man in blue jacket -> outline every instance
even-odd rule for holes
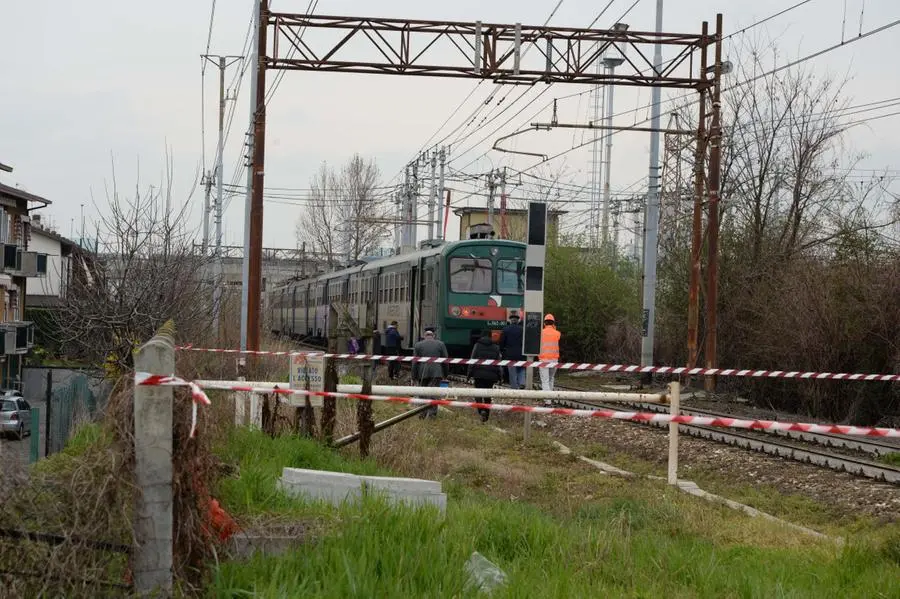
[[[516,313],[512,313],[509,318],[509,324],[502,330],[499,344],[503,359],[512,360],[523,360],[524,356],[522,352],[523,342],[523,329],[520,323],[520,316]],[[512,389],[519,389],[524,388],[525,382],[525,368],[520,366],[508,366],[509,383]]]
[[[384,336],[384,342],[383,349],[384,355],[399,355],[403,337],[397,329],[398,321],[392,321],[385,331]],[[396,360],[389,362],[388,369],[388,373],[389,379],[394,380],[399,378],[400,362]]]

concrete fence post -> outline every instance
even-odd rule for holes
[[[671,485],[677,485],[678,481],[678,457],[679,435],[679,426],[677,422],[669,422],[669,444],[668,471],[667,482]],[[678,381],[674,381],[669,384],[669,390],[670,414],[676,417],[680,412],[680,385]]]
[[[135,471],[138,490],[134,520],[135,544],[133,563],[135,591],[140,595],[162,594],[166,597],[172,593],[173,581],[173,388],[161,386],[144,387],[138,386],[134,392],[134,407]],[[174,326],[170,321],[160,329],[156,336],[135,352],[134,361],[136,371],[167,375],[175,374]]]

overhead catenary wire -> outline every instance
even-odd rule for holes
[[[206,167],[205,144],[206,135],[205,130],[205,85],[206,59],[201,57],[201,162],[204,170]],[[212,0],[206,45],[204,54],[208,56],[210,49],[213,30],[216,7],[216,0]]]
[[[474,120],[482,109],[489,103],[500,88],[502,84],[495,81],[494,88],[483,102],[479,104],[471,114],[461,121],[459,125],[440,140],[434,143],[434,147],[444,144],[448,139],[459,131],[468,127]],[[468,101],[485,81],[483,78],[473,88],[460,104],[453,110],[451,114],[425,142],[414,155],[419,156],[422,152],[459,111]],[[545,27],[557,12],[564,0],[558,0],[544,24]],[[389,182],[395,181],[404,172],[405,166],[399,169],[390,179]],[[523,56],[530,50],[530,46],[523,51]],[[497,104],[501,103],[505,97]]]
[[[745,33],[750,30],[811,2],[813,0],[804,0],[748,25],[724,37],[723,41],[731,38],[737,35]],[[509,123],[510,119],[494,130],[488,135],[483,138],[464,151],[455,153],[454,158],[450,161],[457,160],[464,155],[490,138]],[[653,104],[646,104],[648,105],[638,107],[632,110],[626,110],[612,116],[617,117],[633,113],[637,115],[640,111],[649,109]],[[488,149],[475,159],[466,164],[463,168],[467,168],[479,160],[487,154],[490,149]],[[617,21],[621,21],[637,5],[636,1]],[[591,140],[587,143],[583,143],[573,147],[573,150],[595,142]],[[590,93],[592,90],[585,90],[567,97]],[[643,121],[635,121],[635,125],[647,122],[651,119],[647,118]],[[689,94],[685,94],[678,97],[680,99],[689,97]],[[667,100],[663,103],[667,103],[674,100]],[[675,59],[671,59],[666,63],[670,63]],[[645,73],[653,69],[645,69]],[[595,23],[599,19],[595,19]],[[546,90],[551,86],[547,86]],[[609,135],[614,135],[614,132]]]
[[[553,84],[551,83],[544,88],[538,95],[511,117],[502,124],[463,151],[455,153],[451,161],[457,160],[468,153],[473,150],[492,137],[541,97],[549,91]],[[631,13],[641,0],[635,0],[619,17],[615,22],[620,22]],[[467,168],[485,156],[489,150],[487,150],[478,157],[466,164],[463,168]],[[601,18],[610,5],[609,3],[592,23],[591,27]],[[579,93],[590,93],[590,89]]]
[[[727,87],[723,87],[723,92],[735,90],[750,84],[763,78],[804,63],[808,61],[867,37],[890,29],[900,24],[900,18],[889,23],[864,33],[857,37],[830,46],[813,53],[778,66]],[[538,161],[522,170],[529,170],[547,162],[550,162],[594,141],[584,143],[559,152],[543,160]],[[662,101],[661,105],[675,102],[687,100],[690,94],[684,94]],[[692,106],[697,104],[697,99],[686,102],[685,106]],[[618,116],[629,114],[633,111],[629,110],[613,115]],[[635,124],[643,124],[651,120],[647,118]],[[894,116],[890,114],[879,117]],[[613,132],[609,135],[614,135],[618,132]],[[852,124],[859,124],[858,121]]]

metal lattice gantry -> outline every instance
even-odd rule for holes
[[[700,34],[668,33],[472,22],[456,22],[271,13],[268,19],[272,33],[271,53],[266,60],[266,68],[314,71],[477,78],[490,79],[497,82],[531,84],[536,82],[597,84],[611,81],[618,85],[656,86],[693,89],[702,83],[694,53],[715,41],[711,36]],[[596,65],[610,48],[619,50],[627,59],[620,72],[611,75],[599,72]],[[677,49],[677,55],[658,72],[653,69],[652,48],[657,42]]]
[[[722,19],[718,14],[713,34],[705,21],[700,34],[635,31],[620,28],[602,29],[467,22],[333,16],[271,12],[267,0],[258,0],[255,110],[253,124],[246,311],[244,319],[248,350],[259,350],[260,329],[262,237],[267,70],[284,70],[484,79],[503,84],[569,83],[593,85],[607,84],[695,90],[701,94],[701,126],[697,136],[704,153],[697,163],[702,170],[708,162],[710,172],[699,175],[703,193],[714,208],[710,214],[710,291],[715,284],[715,268],[718,192],[719,112],[718,93],[721,70]],[[615,72],[597,67],[607,50],[615,50],[626,59]],[[653,51],[657,43],[675,49],[673,58],[654,67]],[[710,313],[711,328],[707,333],[707,366],[715,365],[715,340],[710,344],[709,335],[715,335],[715,314]],[[711,49],[717,60],[714,65],[707,64]],[[708,309],[715,311],[715,293]]]

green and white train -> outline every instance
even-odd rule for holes
[[[426,328],[433,328],[453,356],[467,356],[482,329],[491,329],[497,336],[512,312],[522,313],[525,275],[525,244],[516,241],[485,239],[470,239],[445,244],[283,284],[268,293],[267,306],[273,333],[300,339],[324,342],[328,331],[329,305],[341,304],[358,323],[375,322],[378,331],[382,332],[395,320],[403,337],[403,349],[409,351]],[[368,312],[374,309],[374,318]]]

